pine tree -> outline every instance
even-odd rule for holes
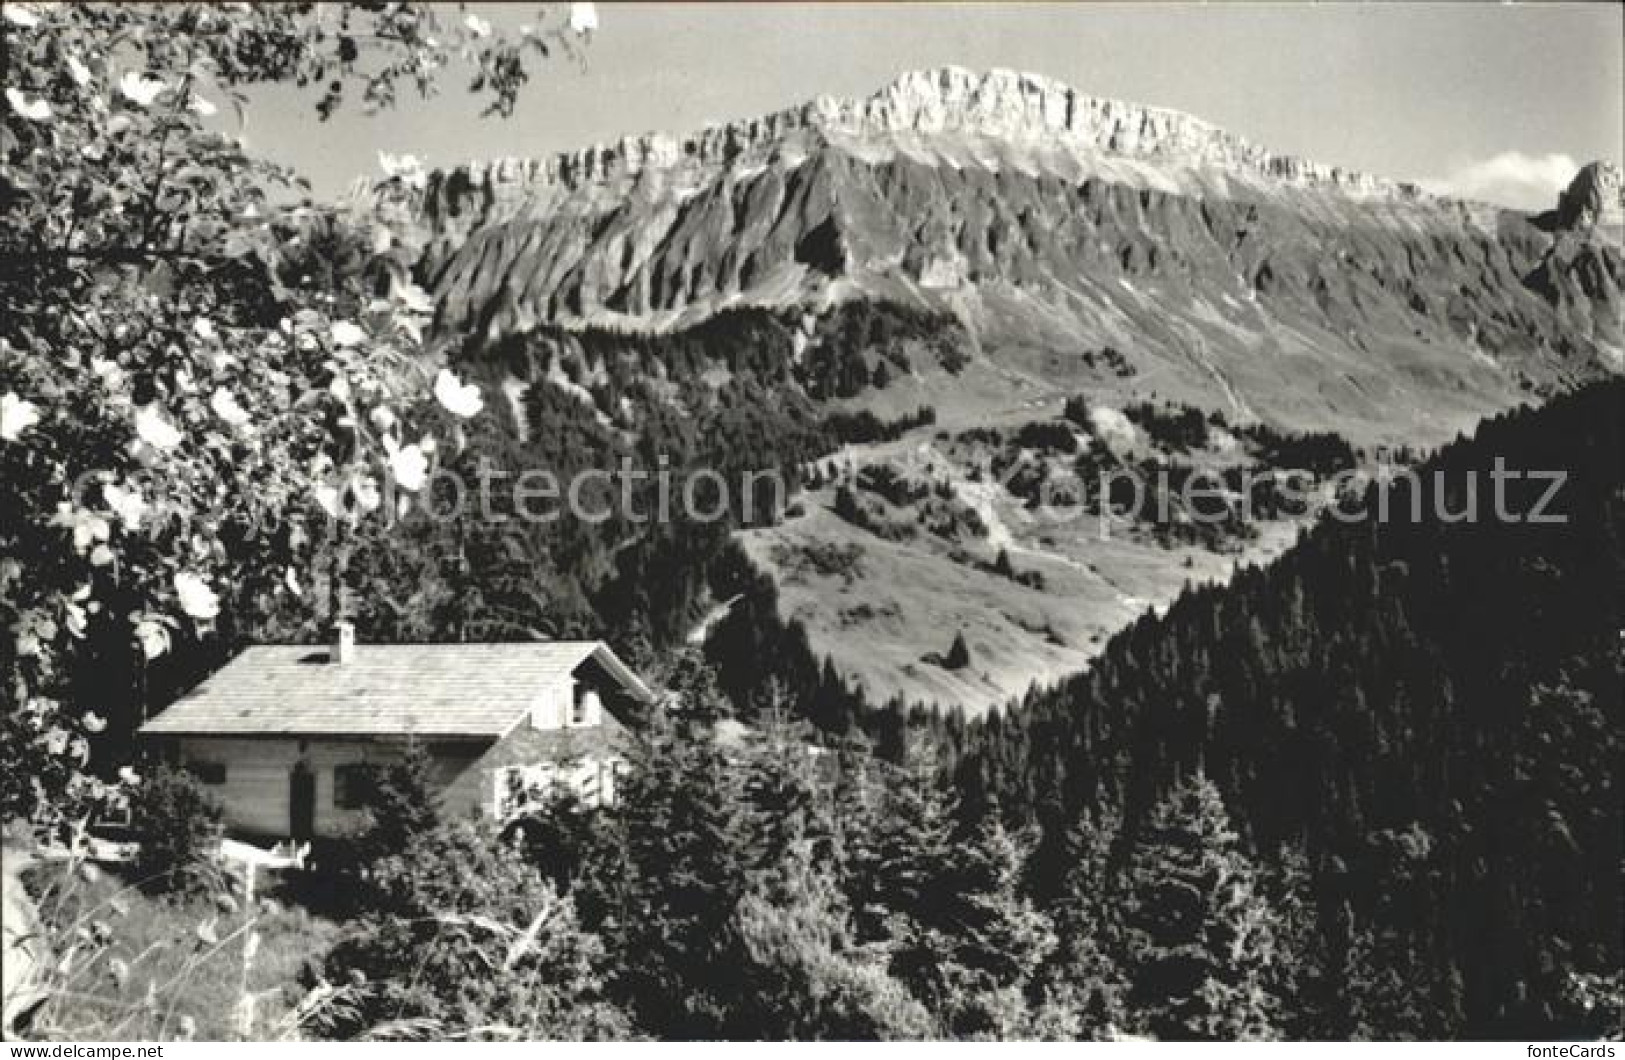
[[[1416,918],[1431,919],[1435,841],[1427,831],[1414,824],[1405,830],[1382,830],[1367,837],[1382,885],[1375,907],[1363,916],[1346,913],[1348,941],[1341,979],[1349,1022],[1347,1037],[1360,1040],[1437,1040],[1458,1037],[1463,1019],[1462,983],[1456,969],[1437,960],[1411,926]]]
[[[852,487],[844,482],[836,487],[833,506],[834,513],[848,523],[859,526],[866,525],[867,516]]]
[[[1033,1037],[1034,1004],[1038,999],[1036,973],[1052,956],[1057,943],[1050,920],[1035,909],[1020,887],[1024,860],[1024,845],[1008,832],[993,813],[963,828],[951,848],[947,877],[942,881],[940,898],[925,926],[947,958],[939,967],[940,985],[939,1012],[952,1036],[1000,1040]]]
[[[641,1025],[660,1038],[690,1039],[719,1037],[730,1020],[730,1013],[748,987],[728,945],[728,925],[746,885],[746,833],[739,773],[717,744],[713,727],[690,716],[671,718],[660,711],[639,733],[630,752],[631,766],[615,810],[622,848],[621,873],[605,928],[620,959],[620,985]]]
[[[956,633],[955,639],[943,661],[943,667],[952,670],[964,669],[970,662],[970,652],[962,631]]]
[[[1280,1030],[1290,1040],[1322,1040],[1341,1036],[1329,1023],[1332,1012],[1347,1007],[1346,984],[1330,980],[1326,941],[1312,896],[1313,879],[1308,860],[1300,846],[1285,846],[1263,875],[1265,894],[1278,915],[1277,944],[1280,955],[1267,972],[1270,991],[1284,1002]]]
[[[782,711],[769,711],[751,737],[744,763],[742,786],[749,816],[749,863],[760,870],[780,865],[795,845],[805,843],[824,857],[832,855],[836,829],[832,814],[831,791],[819,771],[810,725],[784,721]]]
[[[1276,959],[1276,916],[1263,897],[1254,868],[1241,849],[1216,786],[1200,775],[1176,788],[1153,812],[1139,839],[1131,865],[1128,917],[1132,958],[1130,1004],[1155,1036],[1176,1040],[1256,1040],[1276,1037],[1278,999],[1269,993],[1270,964]]]
[[[895,1040],[929,1037],[935,1029],[927,1012],[886,969],[883,955],[856,945],[847,904],[829,859],[816,855],[812,841],[795,841],[777,866],[761,873],[739,904],[731,926],[749,989],[734,1013],[729,1037],[772,1040]]]
[[[362,780],[366,790],[364,799],[368,823],[352,846],[360,861],[364,865],[402,851],[418,836],[427,833],[441,823],[439,789],[432,777],[433,761],[425,747],[416,740],[409,742],[401,758],[372,768]]]
[[[852,779],[848,799],[874,808],[861,837],[848,836],[844,848],[846,863],[844,886],[852,907],[859,943],[888,954],[890,971],[930,1008],[942,993],[940,966],[946,955],[940,940],[928,926],[945,918],[944,907],[951,897],[943,892],[951,851],[953,806],[938,774],[936,752],[927,745],[917,743],[907,748],[901,769],[875,764],[873,776],[879,778],[878,800],[870,801],[869,774]]]
[[[1067,834],[1064,852],[1070,863],[1053,906],[1058,938],[1053,976],[1074,999],[1081,1034],[1097,1040],[1109,1040],[1130,1024],[1127,1006],[1128,984],[1123,964],[1127,950],[1120,883],[1113,873],[1112,851],[1120,826],[1120,816],[1107,808],[1082,818]]]

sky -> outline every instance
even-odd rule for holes
[[[436,167],[490,157],[537,156],[653,130],[681,133],[711,122],[761,115],[823,94],[865,97],[904,71],[953,64],[979,70],[1002,67],[1050,75],[1085,93],[1188,111],[1271,149],[1517,207],[1545,208],[1582,163],[1625,155],[1625,6],[1614,4],[1023,4],[598,4],[599,26],[575,58],[548,62],[537,70],[512,119],[480,119],[477,106],[453,84],[435,101],[404,100],[398,110],[370,117],[351,110],[320,124],[309,100],[283,88],[255,94],[244,132],[255,149],[300,168],[321,196],[335,193],[359,175],[378,174],[377,152],[416,154]],[[536,4],[474,4],[471,9],[509,29],[536,18]]]

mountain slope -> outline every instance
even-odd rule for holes
[[[844,298],[888,299],[956,313],[975,333],[987,358],[1062,386],[1081,381],[1077,372],[1034,364],[1034,352],[1117,344],[1164,397],[1229,403],[1289,427],[1335,427],[1359,441],[1439,440],[1531,389],[1546,392],[1618,360],[1618,246],[1599,252],[1583,312],[1553,294],[1557,281],[1525,283],[1546,261],[1551,236],[1521,214],[1433,197],[1413,187],[1273,154],[1177,112],[1093,99],[1051,80],[1001,71],[982,76],[953,68],[909,75],[864,101],[819,100],[800,108],[679,138],[652,135],[542,161],[510,161],[437,173],[423,200],[420,235],[448,329],[494,336],[549,323],[587,322],[663,330],[739,303],[820,308]]]
[[[1555,211],[1540,217],[1435,197],[1413,187],[1273,153],[1184,114],[1088,97],[1042,76],[950,68],[906,75],[864,101],[826,100],[684,136],[649,135],[545,159],[475,164],[431,175],[400,228],[439,304],[438,331],[519,411],[514,432],[559,432],[522,412],[574,401],[625,447],[648,447],[650,426],[731,396],[741,378],[756,399],[796,410],[913,424],[887,438],[843,445],[835,462],[852,477],[879,465],[910,466],[977,513],[980,533],[889,537],[832,516],[834,486],[808,493],[799,516],[740,538],[754,559],[781,584],[783,607],[867,694],[982,708],[1083,664],[1110,633],[1147,607],[1165,605],[1188,580],[1225,579],[1238,561],[1271,555],[1292,532],[1291,519],[1267,518],[1242,535],[1204,544],[1140,532],[1098,541],[1094,525],[1057,527],[1029,518],[1033,499],[982,478],[974,462],[992,448],[1005,467],[1034,465],[1038,477],[1167,455],[1118,452],[1106,437],[1085,438],[1086,457],[1031,450],[1016,443],[1027,423],[1054,432],[1070,400],[1085,398],[1110,418],[1145,400],[1223,416],[1210,441],[1221,447],[1235,430],[1332,431],[1373,460],[1379,448],[1435,446],[1493,412],[1620,370],[1623,264],[1616,233],[1617,169],[1588,167]],[[857,607],[843,572],[822,573],[818,551],[832,543],[866,550],[869,574]],[[772,366],[746,365],[715,324],[750,314]],[[975,665],[952,674],[928,662],[955,630],[968,632]],[[1042,588],[989,573],[1001,550],[1042,577]],[[637,335],[643,354],[626,357],[588,335]]]

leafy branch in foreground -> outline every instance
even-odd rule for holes
[[[506,115],[526,79],[526,62],[570,48],[583,19],[505,37],[477,16],[426,4],[5,4],[1,62],[7,71],[0,162],[0,504],[10,514],[0,534],[0,684],[6,697],[0,744],[11,767],[0,787],[0,816],[52,826],[79,819],[129,786],[112,772],[141,718],[141,691],[166,678],[158,661],[178,645],[228,638],[243,618],[275,606],[310,606],[300,575],[317,545],[388,505],[396,513],[412,503],[442,452],[459,444],[458,422],[480,411],[480,392],[433,365],[422,339],[433,305],[407,272],[379,215],[342,218],[368,256],[344,286],[327,289],[285,282],[290,244],[315,227],[309,208],[282,209],[301,184],[289,171],[254,157],[214,119],[224,101],[242,107],[245,86],[275,82],[317,89],[316,112],[325,118],[349,98],[371,109],[393,104],[403,86],[427,94],[458,63],[471,70],[469,89]],[[412,194],[421,171],[397,163],[379,191],[380,209]],[[91,768],[95,742],[113,750],[112,760]]]

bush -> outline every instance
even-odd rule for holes
[[[439,798],[431,776],[432,762],[425,748],[413,741],[399,760],[369,767],[366,778],[365,808],[369,821],[356,842],[356,851],[364,864],[405,849],[414,838],[435,828],[440,822]]]
[[[597,936],[580,929],[574,905],[487,826],[461,820],[421,834],[399,853],[381,860],[374,868],[375,883],[391,911],[366,915],[327,956],[324,969],[330,982],[355,989],[358,1002],[327,1030],[336,1037],[495,1037],[529,1039],[601,1039],[626,1037],[631,1029],[618,1010],[604,999],[602,987],[603,948]]]
[[[139,879],[151,889],[189,891],[204,888],[216,878],[210,856],[215,850],[221,834],[222,810],[219,804],[191,774],[165,765],[150,772],[134,790],[131,799],[132,834],[137,846],[134,866]]]

